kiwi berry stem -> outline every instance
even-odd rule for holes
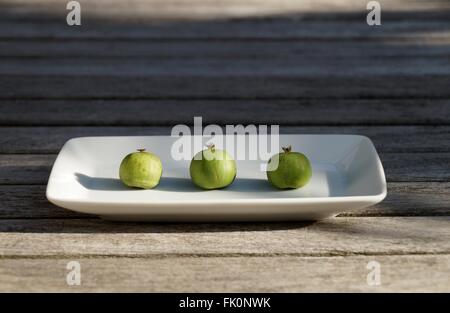
[[[291,152],[292,148],[291,145],[290,145],[286,147],[282,147],[282,150],[285,152],[283,153],[287,153]]]
[[[211,150],[213,153],[215,150],[215,145],[214,144],[211,144],[207,145],[207,148]]]
[[[145,148],[141,148],[136,150],[139,152],[144,152],[147,150]]]

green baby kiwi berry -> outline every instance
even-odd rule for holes
[[[312,175],[312,169],[311,164],[307,157],[303,154],[298,152],[291,152],[291,146],[283,148],[283,152],[274,156],[269,160],[267,169],[267,177],[269,182],[275,187],[281,189],[294,189],[302,187],[308,183]],[[276,167],[277,159],[278,157],[278,166]]]
[[[145,152],[145,149],[138,149],[137,152],[128,154],[121,162],[119,172],[120,180],[126,185],[130,187],[149,189],[156,187],[159,184],[162,173],[162,163],[158,156],[149,152]]]
[[[216,149],[213,144],[206,149],[196,154],[192,160],[190,166],[190,175],[194,184],[201,188],[210,190],[211,189],[218,189],[226,187],[234,181],[237,172],[235,160],[225,151]]]

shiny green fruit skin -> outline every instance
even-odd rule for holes
[[[149,189],[156,187],[159,184],[162,173],[162,163],[158,156],[149,152],[145,152],[141,151],[128,154],[121,162],[119,172],[120,180],[126,185],[130,187]]]
[[[295,152],[283,152],[269,159],[269,165],[274,157],[279,157],[279,161],[278,168],[272,171],[267,171],[267,177],[269,182],[275,187],[281,189],[296,189],[305,186],[309,181],[312,175],[312,169],[311,164],[307,157],[301,153]]]
[[[192,160],[190,166],[190,175],[194,184],[199,187],[207,190],[224,188],[231,184],[235,179],[237,171],[235,162],[232,158],[226,151],[209,148],[198,153]]]

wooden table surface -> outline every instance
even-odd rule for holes
[[[0,291],[398,291],[450,291],[450,1],[382,0],[382,26],[370,27],[366,24],[366,2],[354,0],[303,1],[289,0],[230,0],[217,2],[210,0],[120,0],[82,1],[82,26],[70,27],[66,25],[66,0],[0,0]],[[107,222],[59,208],[46,201],[45,189],[51,167],[62,144],[71,137],[94,135],[144,135],[169,134],[172,126],[179,123],[192,124],[194,116],[202,115],[205,124],[280,124],[283,133],[335,133],[367,135],[374,141],[385,168],[388,184],[388,196],[381,204],[359,211],[342,213],[338,217],[314,223],[133,224]],[[70,286],[66,284],[67,262],[81,262],[81,286]],[[381,285],[368,285],[369,261],[380,263]]]

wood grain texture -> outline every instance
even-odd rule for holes
[[[83,1],[83,16],[82,27],[67,27],[63,24],[67,9],[56,1],[41,0],[24,2],[7,0],[1,2],[0,21],[0,37],[10,40],[23,39],[63,39],[77,38],[101,40],[122,39],[189,39],[193,38],[212,39],[246,39],[256,38],[309,39],[313,38],[328,39],[340,39],[384,38],[391,36],[401,38],[444,38],[449,39],[448,1],[380,1],[383,8],[383,30],[370,28],[365,24],[366,4],[360,1],[224,1],[219,2],[203,1],[117,1]]]
[[[96,41],[87,39],[81,39],[65,40],[63,45],[60,40],[45,39],[37,40],[0,40],[0,55],[5,61],[30,59],[31,60],[41,59],[92,60],[125,60],[129,59],[146,60],[182,60],[187,59],[200,60],[226,60],[230,62],[236,59],[244,60],[255,59],[268,61],[272,59],[282,59],[299,62],[306,61],[326,62],[328,58],[338,59],[342,62],[353,62],[374,59],[397,60],[405,57],[412,63],[414,59],[421,60],[428,58],[444,58],[450,54],[450,41],[445,38],[437,39],[433,37],[426,39],[418,37],[410,39],[388,38],[384,40],[370,40],[348,41],[337,38],[325,41],[320,39],[303,41],[296,40],[288,41],[281,39],[264,40],[260,39],[247,40],[235,39],[223,40],[217,39],[213,41],[202,39],[162,39],[137,40],[125,39]]]
[[[36,184],[46,184],[55,159],[56,159],[56,155],[34,155],[25,154],[21,155],[0,155],[0,184],[22,184],[26,182],[31,185]]]
[[[83,26],[74,28],[62,25],[67,12],[63,6],[45,1],[33,2],[34,4],[15,1],[3,1],[0,13],[0,37],[8,40],[27,39],[51,39],[64,40],[77,38],[94,40],[199,39],[215,40],[220,39],[286,39],[290,40],[307,39],[338,39],[349,40],[399,38],[399,41],[412,38],[420,38],[424,40],[449,40],[448,2],[442,1],[381,1],[383,8],[383,30],[370,28],[365,24],[366,4],[360,1],[340,1],[338,6],[335,1],[283,1],[284,5],[278,1],[257,1],[225,1],[210,3],[193,1],[161,2],[133,1],[134,5],[117,2],[112,5],[108,0],[108,5],[100,4],[96,2],[83,3]]]
[[[277,18],[246,21],[210,21],[206,23],[184,23],[164,25],[153,25],[151,15],[148,21],[116,23],[108,23],[102,27],[85,25],[82,29],[61,28],[57,22],[42,25],[42,21],[53,20],[43,13],[45,4],[37,8],[27,3],[6,3],[4,13],[7,32],[4,45],[29,52],[33,56],[49,52],[42,42],[38,42],[37,51],[21,46],[25,43],[16,40],[21,28],[36,40],[46,39],[64,56],[64,45],[56,45],[50,41],[59,38],[57,34],[38,35],[51,28],[62,35],[85,39],[100,38],[113,41],[99,43],[73,42],[68,47],[72,54],[54,59],[15,59],[14,49],[7,52],[13,58],[1,65],[0,93],[3,98],[34,98],[83,97],[105,98],[154,97],[215,97],[224,98],[287,97],[348,98],[403,97],[449,98],[447,50],[449,28],[447,3],[438,1],[432,4],[395,2],[396,10],[385,9],[388,22],[380,32],[362,24],[361,17],[366,10],[359,1],[356,7],[344,2],[337,6],[334,0],[318,5],[300,4],[286,0],[287,5],[250,3],[244,5],[246,13],[262,6],[274,9],[298,7],[303,16],[282,15]],[[159,3],[148,12],[148,2],[140,2],[127,8],[130,12],[164,16],[172,14],[185,14],[182,8],[188,8],[192,16],[192,4],[184,2],[169,6]],[[149,43],[145,41],[132,44],[116,41],[147,38],[172,39],[175,34],[177,39],[230,40],[240,39],[243,43],[225,42],[189,42]],[[243,8],[241,3],[228,3],[217,6],[196,2],[202,13],[228,8],[226,12],[237,12]],[[139,58],[126,57],[120,61],[106,59],[103,50],[108,49],[107,54],[124,55],[124,47],[130,47],[132,55],[155,50],[153,57],[151,53]],[[281,38],[285,42],[246,42],[252,38]],[[289,42],[306,34],[318,42]],[[371,43],[362,42],[366,47],[358,47],[363,36],[377,39]],[[80,51],[86,51],[88,58],[80,60]],[[174,50],[179,55],[188,55],[187,60],[172,54]],[[350,42],[340,45],[339,40],[349,38]],[[321,12],[308,13],[310,6]],[[30,17],[35,24],[22,23]],[[92,54],[102,57],[91,61]],[[355,8],[359,8],[357,13],[347,14]],[[124,15],[128,14],[126,9],[118,11]],[[239,44],[243,49],[231,49]],[[382,7],[391,7],[391,1]],[[204,45],[212,48],[203,50]],[[342,25],[335,25],[339,19]],[[152,49],[151,44],[160,48]]]
[[[382,161],[386,176],[388,181],[397,182],[420,181],[448,181],[450,177],[448,172],[450,157],[450,153],[411,153],[381,153],[380,157]]]
[[[192,124],[194,116],[202,116],[204,124],[264,124],[301,125],[413,125],[421,124],[432,125],[450,125],[450,100],[412,99],[362,99],[358,100],[348,99],[309,99],[283,100],[277,99],[263,100],[155,100],[4,100],[0,102],[0,125],[13,126],[44,126],[48,125],[63,126],[145,126],[187,124]]]
[[[351,134],[366,135],[373,141],[378,151],[382,153],[433,153],[450,152],[450,126],[437,126],[433,127],[425,126],[313,126],[297,126],[295,127],[280,127],[280,133],[289,134]],[[137,136],[170,135],[171,127],[0,127],[0,154],[21,154],[26,153],[33,154],[57,154],[65,142],[73,137],[92,136]]]
[[[313,71],[310,75],[296,77],[289,74],[279,75],[274,72],[269,75],[252,75],[250,70],[246,75],[221,74],[220,70],[210,71],[208,75],[196,75],[194,64],[190,72],[186,69],[186,76],[177,76],[156,74],[152,76],[143,77],[130,75],[126,76],[94,76],[43,75],[5,74],[0,77],[0,99],[28,99],[32,98],[43,99],[70,98],[81,99],[103,99],[118,98],[125,99],[148,98],[216,98],[221,99],[250,98],[354,98],[358,99],[371,98],[409,98],[414,97],[421,98],[446,99],[450,98],[450,76],[445,73],[439,74],[407,75],[370,75],[370,70],[361,76],[354,75],[347,69],[341,73],[323,73],[322,77],[315,76]],[[66,69],[67,73],[77,73],[77,68]],[[385,68],[387,74],[389,74],[389,68]],[[114,74],[112,68],[109,74]],[[309,70],[314,71],[314,67]]]
[[[186,224],[113,223],[95,219],[10,220],[0,220],[0,257],[36,257],[40,256],[63,257],[101,256],[147,256],[162,255],[185,256],[278,256],[283,255],[306,256],[388,255],[396,254],[450,254],[450,217],[347,217],[333,218],[313,223],[300,222],[296,223],[270,223],[248,224],[244,223]]]
[[[36,77],[55,76],[81,77],[88,76],[92,79],[99,78],[106,76],[116,79],[122,79],[126,77],[145,79],[159,77],[177,77],[181,79],[188,77],[211,78],[222,78],[271,77],[292,78],[300,80],[305,78],[328,79],[330,75],[336,80],[341,79],[345,81],[349,76],[363,78],[370,75],[377,77],[406,75],[410,78],[438,75],[447,76],[450,71],[450,63],[447,56],[428,58],[375,58],[370,56],[355,58],[332,58],[326,57],[294,58],[244,59],[236,58],[232,60],[212,59],[139,59],[133,58],[123,59],[119,62],[115,59],[84,59],[64,58],[42,59],[10,59],[6,62],[0,63],[0,75],[15,75]]]
[[[93,216],[84,215],[80,213],[76,213],[56,206],[52,204],[47,200],[45,195],[46,189],[46,185],[24,185],[4,186],[0,186],[0,218],[24,219],[45,218],[72,218],[91,217]]]
[[[450,66],[448,59],[450,48],[450,2],[441,0],[431,1],[381,0],[383,27],[368,27],[365,22],[366,2],[355,0],[296,1],[292,0],[228,0],[219,2],[208,0],[111,0],[83,1],[82,27],[69,27],[65,25],[66,5],[58,0],[2,0],[0,6],[0,120],[0,291],[245,291],[369,291],[450,291],[450,170]],[[281,124],[283,133],[342,133],[367,135],[374,141],[385,168],[388,184],[388,197],[381,204],[362,210],[342,213],[339,217],[313,223],[276,223],[156,224],[112,223],[56,207],[45,200],[45,184],[57,153],[67,139],[80,136],[147,135],[169,135],[171,126],[178,123],[192,124],[194,114],[204,116],[204,123],[233,124]],[[68,287],[65,282],[67,261],[80,260],[82,268],[82,287]],[[377,287],[366,285],[367,263],[373,260],[381,263],[382,285]]]
[[[377,205],[360,210],[349,212],[344,212],[338,216],[418,216],[449,215],[450,211],[450,183],[439,183],[425,182],[417,183],[413,182],[395,183],[388,183],[388,194],[385,200]]]
[[[178,20],[202,20],[247,17],[282,16],[288,14],[311,13],[337,14],[357,12],[366,12],[366,3],[356,0],[340,1],[334,0],[308,1],[274,0],[255,1],[249,0],[242,1],[230,0],[218,2],[206,0],[186,1],[165,1],[157,0],[145,1],[141,0],[125,1],[96,0],[83,2],[84,14],[88,17],[121,20],[131,19],[151,21]],[[57,0],[40,0],[36,6],[36,1],[26,0],[17,1],[5,0],[2,3],[3,14],[9,19],[14,20],[19,16],[39,15],[49,18],[67,14],[66,8]],[[412,2],[403,0],[387,1],[381,1],[385,12],[404,12],[446,10],[450,9],[447,1],[435,1],[427,3],[426,1],[416,1]]]
[[[407,182],[403,183],[388,183],[388,194],[386,199],[381,203],[361,210],[344,212],[338,216],[446,216],[450,215],[450,183],[416,182]],[[91,218],[94,216],[74,212],[58,207],[48,202],[45,196],[46,185],[0,185],[0,219],[41,219],[64,218]]]
[[[450,259],[450,255],[414,255],[412,256],[362,256],[340,257],[294,257],[290,256],[276,257],[209,257],[117,258],[76,258],[81,267],[81,286],[70,286],[66,285],[67,265],[72,259],[0,259],[0,292],[93,292],[271,292],[450,292],[450,285],[448,281]],[[369,271],[366,267],[369,261],[379,262],[381,271],[381,286],[370,286],[366,283]]]
[[[404,11],[395,13],[383,12],[383,18],[384,22],[382,30],[369,28],[360,17],[365,15],[360,13],[352,14],[339,13],[331,14],[312,14],[275,16],[263,18],[248,18],[194,22],[173,22],[161,24],[150,21],[140,21],[136,20],[121,22],[115,21],[109,22],[96,19],[83,19],[83,27],[61,27],[61,17],[45,18],[45,16],[26,15],[20,16],[20,22],[16,20],[11,21],[5,15],[0,21],[0,39],[15,42],[23,40],[31,41],[36,40],[56,40],[66,42],[76,40],[89,40],[90,42],[123,40],[124,41],[150,41],[154,40],[173,41],[187,41],[196,40],[219,41],[280,40],[289,42],[318,40],[324,42],[336,40],[353,42],[365,40],[388,44],[394,40],[398,43],[426,42],[431,44],[448,43],[450,38],[448,11],[443,10],[426,12],[408,12]]]

